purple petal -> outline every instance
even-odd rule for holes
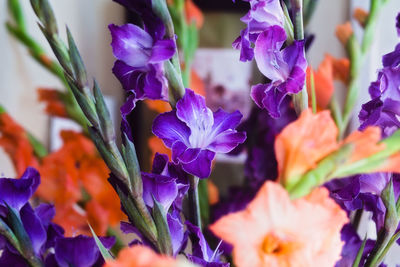
[[[218,109],[214,114],[214,124],[212,127],[212,135],[215,136],[229,129],[235,129],[239,124],[243,116],[239,111],[236,111],[232,113],[228,113],[221,109]]]
[[[50,204],[45,204],[43,203],[36,207],[35,212],[36,214],[40,219],[44,227],[47,228],[51,222],[55,215],[55,210],[54,206]]]
[[[205,129],[210,129],[214,123],[212,111],[206,106],[205,99],[204,97],[196,94],[190,89],[187,89],[183,98],[179,100],[176,106],[177,111],[176,114],[179,119],[185,123],[191,130],[193,136],[193,131],[198,132],[204,132]]]
[[[288,64],[284,61],[282,53],[280,50],[283,44],[286,40],[286,35],[285,31],[282,27],[278,26],[271,26],[261,33],[258,37],[255,44],[255,58],[257,65],[259,69],[266,77],[275,82],[275,81],[284,82],[289,77],[290,71]]]
[[[238,144],[243,143],[246,139],[246,133],[242,132],[238,132],[234,130],[230,130],[232,131],[226,131],[218,135],[214,140],[207,148],[208,149],[214,152],[225,153],[227,153],[233,150]]]
[[[23,224],[25,229],[28,234],[32,244],[33,249],[37,255],[39,254],[40,250],[45,243],[47,238],[46,231],[41,221],[32,208],[28,202],[21,210],[20,212],[21,220]]]
[[[149,62],[151,63],[155,63],[164,61],[170,59],[174,55],[176,50],[176,46],[174,40],[160,40],[155,42]]]
[[[382,57],[382,62],[384,67],[396,67],[400,65],[400,44],[398,44],[393,52],[391,52],[387,54]],[[400,17],[399,15],[398,18]]]
[[[200,178],[208,178],[211,172],[211,163],[215,156],[215,152],[214,152],[207,150],[201,150],[201,151],[196,159],[190,163],[184,164],[182,164],[182,168],[187,172],[196,176]]]
[[[400,14],[399,12],[396,18],[396,26],[398,35],[400,38]]]
[[[61,238],[57,239],[55,247],[55,254],[56,260],[60,267],[67,267],[71,266],[78,267],[82,267],[91,266],[95,264],[101,256],[100,255],[99,250],[93,238],[80,235],[72,238]],[[105,247],[110,247],[111,242],[107,241],[100,239]]]
[[[0,266],[4,266],[21,267],[26,267],[28,266],[25,260],[20,256],[11,252],[9,249],[4,249],[6,250],[3,250],[0,256]]]
[[[176,115],[176,111],[169,111],[171,112],[164,113],[157,116],[153,123],[152,131],[157,137],[161,138],[167,147],[171,148],[176,141],[180,141],[186,144],[190,134],[190,130],[187,125],[178,119]]]
[[[170,207],[176,198],[178,194],[178,190],[176,182],[176,179],[166,176],[148,173],[142,173],[143,187],[143,198],[147,206],[153,207],[154,203],[153,201],[153,197],[164,207],[165,211],[168,211]]]
[[[40,182],[40,177],[38,172],[33,168],[28,167],[25,172],[20,179],[0,178],[0,206],[4,206],[4,201],[13,208],[19,210],[25,205],[36,190]]]
[[[233,42],[232,46],[236,49],[240,49],[240,59],[242,62],[251,61],[254,57],[254,51],[251,45],[249,38],[249,33],[247,28],[242,30],[241,29],[240,36]]]
[[[270,85],[265,92],[265,97],[264,97],[262,102],[264,107],[269,113],[271,117],[276,118],[280,117],[280,106],[284,99],[287,94],[286,92],[281,91],[281,89],[286,84],[283,84],[278,87],[277,87]]]
[[[169,213],[167,214],[167,218],[168,226],[170,231],[173,250],[173,255],[177,255],[179,252],[183,250],[186,244],[187,239],[187,235],[185,233],[184,225],[182,224],[179,212],[172,212],[174,213]]]
[[[185,163],[189,163],[196,159],[200,152],[200,148],[189,148],[182,142],[178,141],[173,144],[172,149],[172,158],[174,162],[178,164],[180,162]]]
[[[288,64],[290,72],[289,76],[286,81],[286,87],[285,91],[292,93],[297,93],[302,90],[303,86],[304,86],[306,74],[307,62],[305,58],[304,47],[304,41],[295,41],[293,44],[286,48],[282,52],[284,61]]]
[[[169,176],[168,175],[168,166],[169,160],[168,155],[158,153],[157,151],[154,157],[152,168],[152,173]]]
[[[131,24],[126,24],[121,26],[117,26],[113,24],[110,24],[109,27],[112,37],[112,41],[111,45],[116,58],[123,61],[130,66],[139,68],[147,65],[151,56],[153,43],[153,39],[149,34],[139,27],[135,25]]]

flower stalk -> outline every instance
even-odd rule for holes
[[[291,5],[292,16],[294,31],[294,36],[295,40],[304,40],[304,35],[303,12],[303,4],[302,0],[292,0],[290,1]],[[308,94],[306,89],[306,85],[304,85],[302,90],[297,94],[293,95],[293,102],[297,115],[301,114],[302,111],[307,109],[308,107]]]

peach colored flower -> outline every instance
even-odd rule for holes
[[[275,141],[275,151],[278,164],[278,178],[283,184],[292,183],[296,183],[302,174],[316,166],[318,161],[337,149],[339,146],[336,140],[338,133],[337,127],[331,117],[329,111],[323,111],[313,115],[310,109],[304,111],[298,119],[284,128]]]
[[[129,248],[123,249],[119,254],[117,260],[108,260],[104,266],[105,267],[193,267],[198,266],[192,264],[185,260],[178,260],[164,255],[160,255],[156,253],[148,247],[139,245],[136,245]]]
[[[386,145],[380,142],[381,136],[381,131],[379,127],[369,127],[362,132],[356,131],[351,134],[342,142],[337,141],[338,130],[328,111],[323,111],[313,115],[310,109],[304,111],[298,119],[285,127],[277,137],[275,143],[275,150],[278,163],[278,179],[286,188],[290,188],[297,183],[306,172],[315,168],[320,161],[331,153],[346,145],[351,145],[351,152],[344,162],[341,162],[341,166],[345,166],[372,156],[377,153],[385,149]],[[393,171],[397,162],[399,162],[396,157],[392,156],[385,166],[377,166],[369,171]],[[400,171],[398,167],[395,172]]]
[[[344,224],[348,222],[347,214],[329,197],[328,189],[318,188],[306,197],[291,201],[288,194],[279,184],[268,181],[261,188],[254,199],[245,210],[225,216],[209,227],[215,234],[224,240],[233,245],[233,255],[234,263],[239,267],[288,267],[292,266],[301,267],[309,267],[332,266],[340,259],[340,255],[343,244],[340,238],[340,232]]]
[[[347,43],[353,34],[353,30],[350,22],[348,20],[346,23],[339,25],[336,28],[336,35],[340,42],[345,46],[347,45]]]
[[[43,88],[38,88],[38,98],[40,102],[44,102],[46,105],[45,110],[48,115],[54,116],[63,117],[67,118],[68,116],[65,105],[62,99],[62,93],[59,91],[55,89]]]

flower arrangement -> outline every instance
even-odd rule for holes
[[[200,11],[191,0],[114,0],[140,17],[141,24],[109,25],[112,51],[116,59],[112,71],[126,92],[126,99],[120,110],[121,122],[120,143],[103,96],[96,80],[91,83],[71,32],[67,29],[67,41],[61,38],[54,13],[48,0],[29,0],[41,30],[57,60],[52,59],[27,31],[19,0],[8,0],[11,19],[6,25],[9,32],[27,48],[34,59],[63,82],[65,91],[43,88],[38,90],[39,99],[45,103],[48,115],[71,119],[82,126],[82,132],[62,131],[63,147],[51,152],[0,107],[0,145],[10,157],[19,178],[0,178],[0,266],[105,266],[109,267],[214,266],[262,267],[269,266],[382,266],[389,250],[399,240],[400,206],[399,190],[400,156],[399,104],[400,72],[400,44],[390,53],[383,56],[377,79],[369,88],[371,100],[363,105],[359,114],[360,128],[350,132],[349,124],[358,95],[361,67],[372,43],[379,12],[387,0],[371,0],[370,11],[356,9],[354,16],[363,28],[362,40],[357,39],[349,22],[337,27],[337,36],[347,50],[348,58],[337,59],[328,54],[315,72],[307,63],[306,52],[312,41],[304,26],[312,15],[317,1],[283,0],[248,0],[249,12],[241,19],[246,25],[232,45],[240,51],[240,61],[254,61],[266,82],[250,86],[249,95],[254,102],[251,114],[245,120],[239,111],[229,113],[221,109],[213,110],[207,107],[202,86],[195,78],[191,66],[197,45],[198,31],[204,20]],[[216,186],[208,181],[217,153],[235,155],[246,153],[243,184],[230,188],[228,196],[218,200]],[[135,147],[135,130],[131,116],[139,100],[160,113],[152,123],[152,136],[149,141],[153,151],[151,172],[143,172]],[[377,237],[360,237],[357,232],[362,214],[367,212],[375,225]],[[341,81],[347,88],[345,101],[341,105],[335,93],[334,80]],[[395,24],[400,38],[400,13]]]

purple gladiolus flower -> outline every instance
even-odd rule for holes
[[[304,41],[296,41],[291,45],[281,50],[282,46],[286,39],[285,31],[280,26],[273,26],[261,33],[256,42],[255,55],[256,62],[260,70],[272,82],[265,84],[259,84],[252,87],[251,92],[251,96],[254,101],[260,108],[264,108],[269,112],[271,116],[276,118],[280,116],[280,112],[279,108],[286,95],[291,94],[295,94],[301,91],[304,85],[306,74],[307,62],[305,58],[304,47]]]
[[[399,13],[396,18],[396,26],[398,35],[400,38],[400,13]]]
[[[276,25],[283,27],[284,23],[284,15],[279,0],[251,0],[250,3],[251,7],[249,11],[245,16],[240,19],[247,24],[247,28],[242,30],[239,37],[233,42],[233,47],[241,50],[240,61],[249,61],[253,59],[254,55],[252,44],[256,41],[259,34],[266,30],[268,27]]]
[[[191,223],[187,221],[186,224],[189,231],[195,238],[193,245],[192,243],[193,249],[192,248],[193,254],[187,256],[191,261],[202,266],[209,267],[230,267],[229,263],[224,263],[220,262],[219,258],[222,253],[217,250],[215,251],[211,250],[203,234],[200,229],[196,226],[192,225]]]
[[[204,97],[195,94],[192,90],[186,89],[185,96],[179,100],[176,106],[176,110],[159,115],[155,120],[153,124],[153,133],[160,138],[161,138],[166,146],[172,149],[172,159],[174,163],[180,164],[185,171],[201,178],[205,178],[209,176],[211,171],[211,163],[217,152],[223,153],[227,153],[234,149],[239,143],[243,143],[246,138],[246,134],[242,132],[238,132],[234,129],[239,123],[242,117],[239,111],[229,114],[220,109],[214,113],[206,106]]]
[[[55,249],[55,259],[58,264],[58,266],[63,267],[75,266],[75,267],[98,266],[103,266],[104,261],[96,244],[94,238],[80,235],[72,238],[61,238],[56,240]],[[115,238],[111,237],[105,238],[100,238],[101,241],[106,248],[109,249],[112,247],[115,242]]]
[[[1,210],[5,208],[5,203],[18,211],[25,205],[36,190],[40,183],[40,177],[38,172],[33,168],[27,168],[23,175],[22,175],[20,179],[0,178],[0,216],[1,214]]]
[[[176,45],[174,40],[164,40],[162,35],[154,35],[135,25],[131,24],[127,24],[120,26],[110,24],[109,27],[112,37],[112,41],[111,45],[115,56],[118,60],[114,63],[113,72],[120,81],[123,87],[128,93],[128,97],[126,102],[121,108],[123,130],[130,136],[129,124],[126,118],[133,110],[138,100],[149,99],[157,99],[168,100],[168,93],[167,80],[164,74],[163,62],[171,58],[174,54],[176,50]]]

